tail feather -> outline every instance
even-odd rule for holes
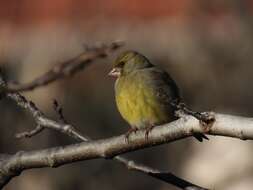
[[[205,135],[201,133],[194,133],[193,135],[199,142],[203,142],[203,139],[209,140],[209,138]]]

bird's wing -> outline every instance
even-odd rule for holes
[[[144,71],[145,73],[149,73],[145,76],[149,76],[145,82],[149,82],[150,84],[146,85],[151,87],[158,97],[158,98],[162,105],[165,105],[168,109],[173,111],[173,113],[176,109],[177,108],[173,107],[171,103],[178,103],[182,100],[180,100],[180,95],[179,90],[175,82],[170,76],[169,74],[162,70],[158,68],[149,68]],[[194,133],[193,135],[198,141],[202,142],[204,138],[205,139],[209,140],[208,139],[204,134],[200,133]]]
[[[165,104],[169,104],[173,101],[180,101],[180,95],[179,90],[175,82],[170,76],[168,73],[156,67],[152,67],[152,68],[143,69],[143,71],[148,78],[149,79],[145,80],[146,83],[150,83],[147,85],[154,89],[154,91],[158,97],[161,102]]]

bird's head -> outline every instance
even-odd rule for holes
[[[153,66],[146,57],[137,52],[133,51],[127,51],[122,53],[118,56],[113,64],[113,69],[110,71],[109,76],[119,77],[130,73],[137,70],[146,68],[151,67]]]

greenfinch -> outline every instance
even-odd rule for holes
[[[119,55],[113,64],[113,68],[109,74],[109,75],[117,78],[115,85],[115,94],[116,104],[120,113],[125,120],[132,126],[125,136],[128,138],[129,134],[138,130],[139,129],[146,129],[146,138],[153,127],[159,125],[171,122],[177,118],[175,115],[176,108],[171,103],[179,103],[181,98],[180,97],[179,90],[176,84],[169,74],[151,63],[146,57],[135,51],[126,51]],[[202,140],[201,136],[196,138],[201,141]]]

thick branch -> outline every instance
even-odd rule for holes
[[[206,134],[215,135],[219,135],[238,138],[245,140],[248,139],[253,139],[253,119],[241,117],[219,114],[214,114],[215,121],[208,131],[204,131],[203,127],[197,119],[191,116],[186,116],[174,122],[161,126],[157,126],[150,132],[148,140],[145,137],[145,131],[137,131],[137,133],[129,135],[129,144],[125,140],[125,136],[123,135],[106,139],[81,143],[67,146],[34,151],[20,152],[12,156],[3,162],[0,167],[0,184],[4,184],[7,176],[12,176],[18,174],[26,169],[45,167],[57,167],[65,164],[83,160],[86,160],[100,158],[110,158],[120,154],[141,149],[166,143],[188,137],[197,132],[206,132]]]
[[[6,96],[15,101],[19,106],[28,110],[32,114],[36,121],[37,127],[33,130],[29,132],[24,132],[17,135],[19,137],[30,137],[36,134],[42,130],[46,128],[55,130],[65,134],[78,140],[84,141],[88,141],[92,140],[88,137],[83,135],[74,128],[73,126],[66,123],[65,122],[61,123],[52,120],[48,118],[31,102],[26,100],[24,97],[17,93],[11,93]],[[145,174],[153,177],[173,185],[184,190],[208,190],[180,178],[169,172],[165,171],[164,172],[135,162],[135,161],[127,159],[121,156],[117,156],[112,158],[119,162],[127,167],[128,169],[138,171]],[[61,121],[66,121],[63,115],[61,109],[60,113],[60,117]],[[58,110],[60,109],[57,102],[54,103]]]
[[[38,87],[40,87],[46,85],[66,76],[70,76],[81,70],[95,59],[107,56],[109,52],[111,52],[117,49],[123,45],[123,43],[121,42],[115,42],[108,45],[104,45],[84,52],[74,58],[56,65],[46,73],[32,81],[28,83],[24,84],[8,83],[8,85],[3,90],[6,92],[19,92],[32,90]]]

